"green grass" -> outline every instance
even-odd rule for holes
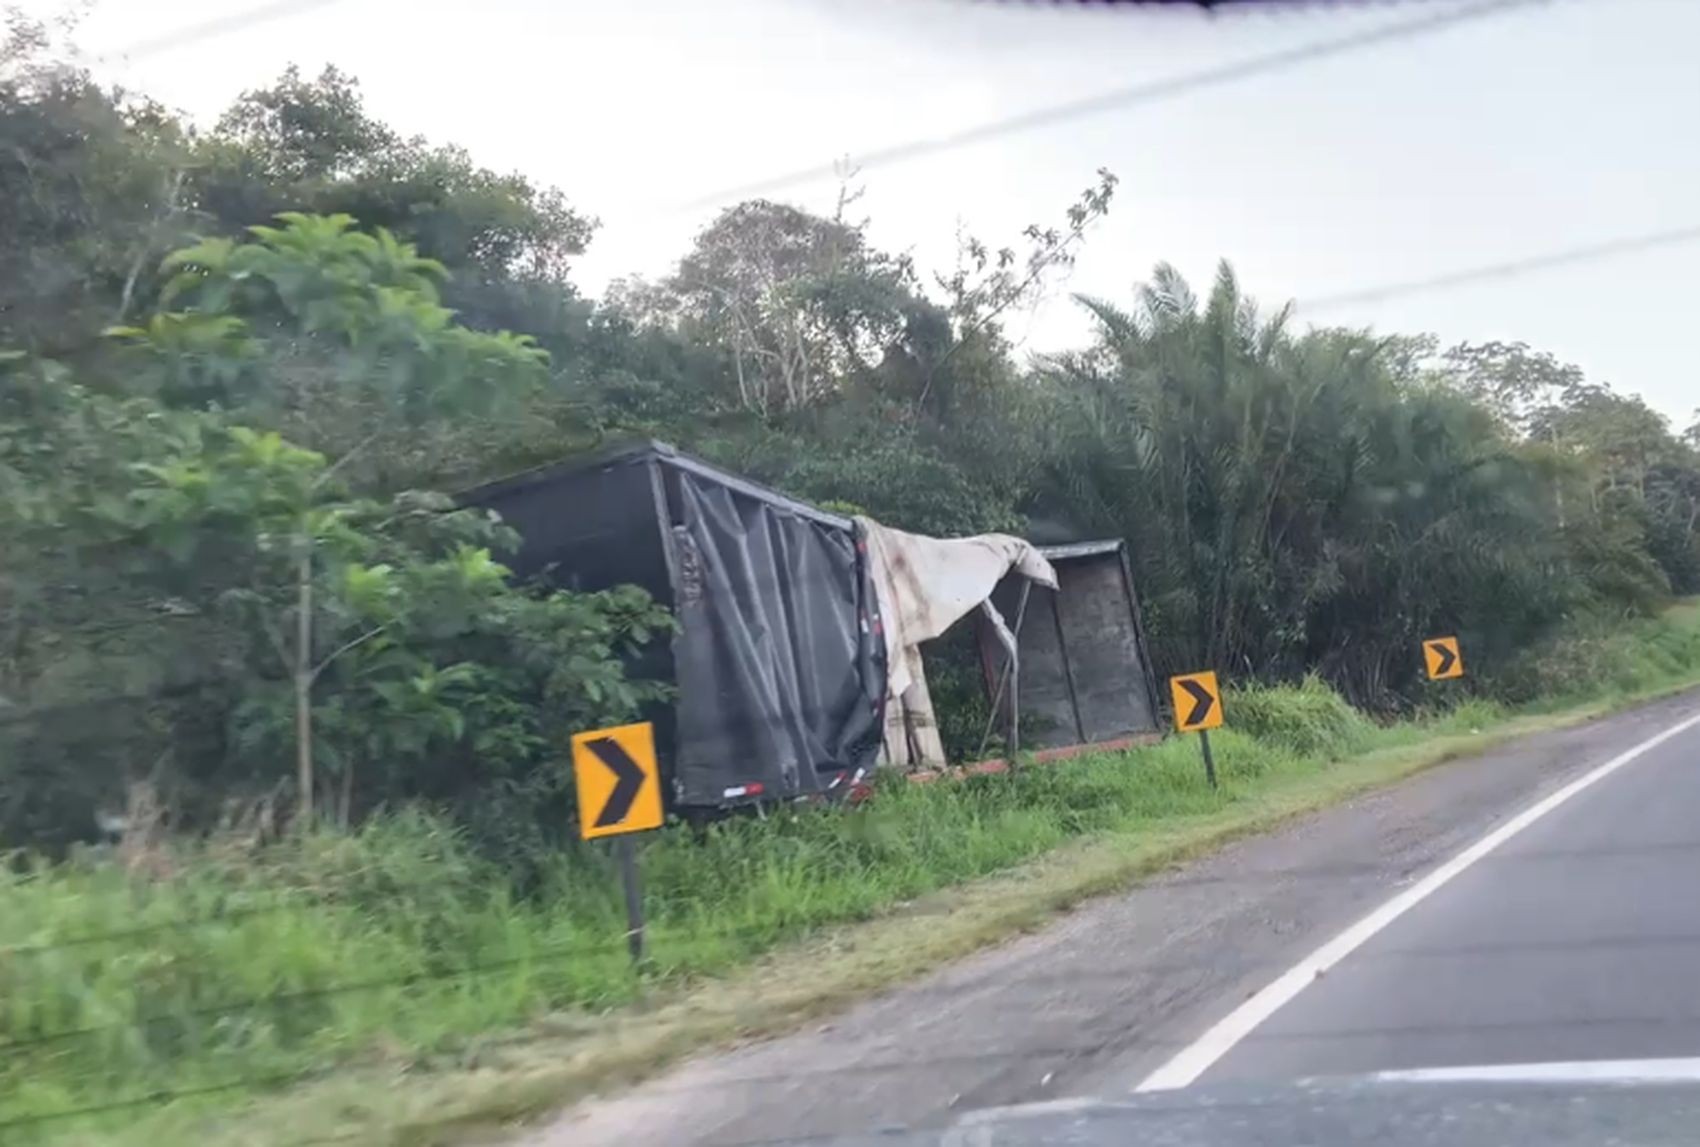
[[[1530,711],[1556,710],[1589,700],[1629,696],[1671,680],[1684,679],[1700,661],[1700,599],[1689,599],[1655,619],[1618,620],[1599,618],[1583,618],[1563,634],[1531,650],[1503,674],[1502,692]]]
[[[521,900],[442,824],[418,815],[393,816],[355,833],[261,847],[230,840],[154,852],[137,872],[101,856],[0,876],[0,1136],[12,1142],[70,1134],[82,1141],[138,1142],[266,1091],[263,1081],[332,1066],[344,1072],[451,1071],[490,1062],[505,1035],[536,1041],[541,1030],[570,1033],[530,1102],[561,1095],[561,1071],[636,1070],[702,1040],[782,1022],[909,968],[923,951],[942,959],[1157,864],[1483,743],[1483,731],[1523,729],[1501,705],[1476,699],[1417,721],[1378,727],[1314,681],[1297,688],[1232,691],[1226,700],[1229,725],[1213,736],[1223,787],[1206,787],[1196,738],[947,784],[883,783],[875,799],[857,810],[804,810],[720,824],[700,840],[672,831],[646,836],[640,847],[650,922],[650,961],[640,976],[629,968],[621,938],[625,920],[612,867],[597,847],[563,853],[536,896]],[[1562,682],[1580,658],[1595,666],[1592,690],[1571,690],[1597,707],[1700,677],[1700,608],[1689,606],[1660,621],[1591,632],[1531,653],[1530,675]],[[652,1015],[752,966],[819,943],[837,937],[808,967],[841,969],[825,985],[798,966],[749,995],[736,1015],[686,1011],[668,1027]],[[13,1123],[131,1097],[232,1085],[231,1089],[72,1120]],[[581,1039],[590,1016],[605,1034],[642,1012],[645,1026],[622,1050]],[[903,926],[919,904],[936,915],[889,952],[866,938]],[[865,945],[847,964],[839,947]],[[487,1115],[494,1099],[466,1102]]]

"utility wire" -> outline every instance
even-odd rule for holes
[[[109,1031],[141,1029],[190,1018],[217,1017],[269,1006],[294,1004],[388,988],[405,987],[482,975],[532,964],[552,965],[561,961],[624,950],[627,942],[623,935],[616,942],[548,947],[528,954],[454,968],[331,985],[325,987],[250,997],[239,1001],[138,1017],[130,1020],[58,1030],[0,1042],[0,1054],[92,1036]]]
[[[171,1091],[162,1090],[89,1106],[0,1121],[0,1130],[103,1113],[249,1087],[271,1087],[326,1077],[352,1066],[346,1064],[294,1072],[247,1076],[221,1083]],[[1076,1060],[1112,1049],[1121,1052],[1151,1049],[1166,1046],[1146,1037],[1125,1038],[1101,1037],[1081,1043],[1063,1043],[1044,1046],[927,1056],[924,1066],[976,1066],[1018,1059]],[[913,1065],[903,1061],[880,1061],[791,1071],[780,1074],[741,1075],[730,1081],[734,1085],[781,1083],[802,1078],[830,1078],[900,1071]],[[723,1080],[709,1083],[656,1088],[658,1095],[685,1096],[729,1085]],[[346,1142],[362,1133],[354,1131],[304,1141],[311,1144]],[[795,1144],[796,1139],[739,1141],[745,1147],[760,1144]]]
[[[181,932],[204,927],[223,926],[251,919],[304,908],[335,906],[352,907],[357,905],[359,897],[335,888],[322,890],[297,889],[283,892],[262,903],[243,903],[202,916],[174,918],[128,928],[70,936],[48,942],[22,944],[11,946],[0,944],[0,959],[50,954],[72,949],[145,938],[163,932]],[[384,889],[386,895],[394,896],[429,890],[440,891],[440,882],[422,881],[390,885]]]
[[[1617,238],[1447,273],[1427,278],[1396,282],[1295,301],[1295,310],[1305,312],[1336,308],[1516,277],[1536,271],[1557,267],[1584,264],[1636,252],[1700,241],[1700,224]]]
[[[132,61],[280,19],[336,4],[342,0],[274,0],[274,2],[232,14],[212,18],[166,34],[145,39],[96,57],[97,62],[120,60]]]
[[[0,945],[0,957],[9,958],[50,954],[72,949],[146,938],[164,932],[180,932],[201,928],[228,925],[251,919],[304,908],[321,908],[334,905],[353,906],[356,902],[355,897],[343,896],[334,890],[314,893],[286,895],[264,904],[245,904],[203,916],[171,919],[130,928],[72,936],[50,942],[12,946]],[[401,885],[385,889],[391,895],[441,887],[438,883],[422,882],[415,885]]]
[[[1634,253],[1700,241],[1700,224],[1608,240],[1446,273],[1428,278],[1403,281],[1295,300],[1293,309],[1302,314],[1502,280],[1556,267],[1582,265]],[[164,931],[174,931],[225,924],[318,903],[339,901],[334,893],[264,905],[244,906],[204,917],[169,920],[133,928],[71,937],[49,943],[0,947],[0,956],[11,957],[49,953],[72,948],[141,938]],[[145,694],[118,700],[146,700]],[[949,352],[934,365],[935,371],[949,356]],[[1032,274],[1050,260],[1049,255]]]
[[[170,1090],[161,1090],[94,1105],[13,1118],[0,1121],[0,1130],[39,1125],[92,1115],[105,1114],[231,1091],[261,1087],[278,1087],[330,1074],[341,1068],[336,1067],[261,1076],[249,1076],[217,1084]]]
[[[0,1121],[0,1130],[164,1103],[180,1099],[252,1087],[274,1087],[333,1075],[351,1065],[339,1065],[295,1072],[248,1076],[217,1084],[174,1090],[161,1090],[94,1105]],[[1019,1057],[1032,1056],[1062,1059],[1094,1054],[1112,1045],[1124,1049],[1156,1046],[1145,1040],[1114,1041],[1099,1039],[1083,1045],[1060,1045],[1014,1051],[1004,1050],[968,1052],[956,1055],[929,1056],[926,1064],[960,1066],[994,1063]],[[905,1065],[887,1062],[795,1071],[784,1077],[756,1076],[740,1078],[737,1083],[781,1078],[832,1077],[896,1070]],[[351,1133],[306,1141],[312,1143],[342,1142],[354,1137]],[[667,1094],[690,1094],[702,1087],[673,1088]],[[788,1139],[770,1141],[776,1144],[796,1142]]]
[[[1370,47],[1425,35],[1546,0],[1476,0],[1458,7],[1331,39],[1313,42],[1270,54],[1242,59],[1183,75],[1151,81],[985,123],[942,135],[885,146],[852,158],[856,170],[919,158],[1063,121],[1162,100],[1203,89],[1221,86]],[[718,191],[682,205],[694,210],[835,176],[842,170],[842,160],[797,170]]]

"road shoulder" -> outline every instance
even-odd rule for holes
[[[623,1095],[585,1101],[519,1139],[527,1146],[666,1143],[741,1144],[897,1125],[941,1124],[972,1108],[1076,1095],[1123,1093],[1176,1049],[1328,935],[1527,804],[1695,706],[1689,693],[1575,727],[1532,734],[1295,820],[1270,835],[1242,840],[1123,893],[1094,900],[1043,930],[925,975],[916,983],[869,1000],[808,1031],[701,1057]]]

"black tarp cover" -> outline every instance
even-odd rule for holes
[[[520,552],[504,556],[518,573],[586,593],[624,583],[640,584],[676,612],[682,626],[670,645],[654,644],[631,672],[671,680],[677,687],[676,702],[643,715],[654,721],[664,778],[675,807],[709,807],[826,792],[874,764],[879,749],[886,670],[866,558],[849,520],[829,515],[652,441],[621,449],[593,460],[545,467],[471,491],[460,500],[496,510],[521,534]]]
[[[753,784],[770,795],[818,793],[844,781],[846,774],[871,767],[879,747],[884,686],[883,647],[872,630],[872,596],[862,553],[852,533],[796,514],[689,472],[680,472],[677,485],[679,524],[672,529],[677,561],[676,593],[681,632],[674,646],[678,731],[675,783],[682,804],[716,804],[749,793]]]

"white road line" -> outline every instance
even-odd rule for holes
[[[1659,745],[1700,724],[1699,712],[1630,748],[1519,813],[1331,939],[1250,998],[1138,1084],[1134,1091],[1143,1092],[1175,1089],[1188,1086],[1303,989],[1389,925],[1514,836],[1566,802]]]

